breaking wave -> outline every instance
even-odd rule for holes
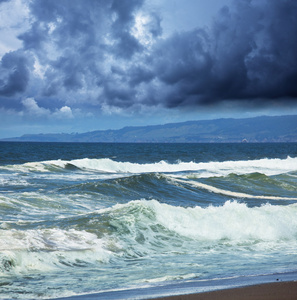
[[[289,248],[296,247],[297,225],[297,204],[282,206],[273,206],[268,204],[257,207],[250,208],[245,204],[234,201],[228,201],[223,205],[218,207],[210,206],[204,209],[198,206],[185,208],[161,203],[155,200],[137,200],[124,204],[119,204],[107,209],[102,209],[87,216],[82,215],[83,223],[77,216],[75,222],[85,224],[83,228],[77,229],[60,229],[56,228],[27,230],[25,231],[13,229],[0,230],[0,273],[13,271],[17,273],[35,270],[45,271],[62,266],[78,267],[86,264],[107,263],[111,257],[142,257],[150,255],[159,255],[170,252],[191,252],[202,251],[206,245],[209,251],[214,251],[218,247],[225,247],[232,251],[232,245],[236,248],[237,244],[256,247],[267,247],[268,241],[270,250],[274,248],[285,247]],[[59,220],[57,225],[62,222],[71,224],[71,220]],[[84,221],[89,218],[89,222]]]
[[[176,234],[180,237],[189,238],[198,241],[212,240],[217,241],[225,239],[232,241],[262,240],[263,241],[296,240],[297,232],[297,204],[293,204],[285,206],[279,206],[268,204],[263,205],[259,207],[249,207],[244,203],[239,203],[236,201],[227,201],[221,206],[211,206],[204,208],[199,206],[191,207],[186,207],[174,206],[154,200],[138,200],[123,204],[119,204],[107,209],[100,210],[100,213],[109,213],[112,217],[111,223],[122,233],[121,226],[126,226],[128,234],[135,234],[138,230],[146,232],[144,239],[149,240],[152,236],[152,240],[161,233],[172,235]]]

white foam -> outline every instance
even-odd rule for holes
[[[98,240],[97,236],[91,233],[84,231],[79,231],[72,229],[68,230],[56,229],[39,229],[37,230],[29,230],[25,231],[13,230],[0,230],[0,238],[1,242],[0,247],[0,251],[9,250],[21,250],[28,249],[26,250],[34,249],[43,251],[61,250],[65,251],[78,250],[84,250],[99,246],[102,247],[102,241]]]
[[[10,175],[9,177],[7,176],[0,175],[0,186],[6,187],[11,186],[29,186],[33,185],[31,184],[25,180],[17,177],[17,176]]]
[[[191,274],[179,275],[168,275],[161,277],[153,278],[151,279],[147,278],[138,280],[137,283],[158,283],[166,281],[183,280],[187,280],[197,278],[197,273],[189,273]]]
[[[274,206],[267,204],[260,207],[249,208],[246,204],[228,201],[223,206],[215,207],[211,206],[207,208],[196,207],[192,208],[175,207],[164,204],[160,205],[157,201],[152,203],[155,211],[158,222],[181,235],[196,239],[216,240],[221,239],[229,239],[234,241],[243,240],[265,240],[276,241],[282,239],[289,239],[294,240],[297,232],[297,205],[281,206]]]

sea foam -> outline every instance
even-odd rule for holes
[[[65,168],[67,164],[71,164],[80,169],[101,171],[111,173],[134,173],[165,172],[163,173],[190,171],[200,171],[205,173],[208,172],[213,176],[213,174],[217,174],[225,176],[231,173],[243,174],[257,172],[269,175],[274,175],[293,171],[297,171],[297,158],[288,157],[287,159],[265,159],[241,161],[232,161],[199,163],[195,162],[178,162],[173,164],[163,161],[147,164],[142,164],[126,162],[119,162],[109,159],[84,159],[68,161],[64,161],[60,160],[56,161],[46,162],[60,167]]]
[[[0,230],[0,238],[1,242],[0,249],[0,275],[11,273],[17,274],[26,273],[34,271],[48,272],[58,268],[83,265],[87,263],[105,262],[109,260],[110,252],[104,248],[104,241],[100,239],[94,234],[84,231],[80,231],[72,229],[64,230],[55,228],[51,229],[45,229],[21,231],[22,230]]]

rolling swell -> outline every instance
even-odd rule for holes
[[[296,185],[296,145],[184,145],[180,146],[174,145],[60,145],[64,150],[63,155],[53,149],[57,146],[53,144],[49,155],[47,144],[29,145],[37,149],[32,157],[10,159],[6,157],[6,163],[0,166],[0,286],[0,298],[21,299],[52,298],[107,290],[128,289],[132,286],[142,287],[164,281],[191,279],[212,280],[216,278],[262,274],[296,269],[297,230]]]
[[[201,203],[201,205],[207,205],[210,203],[206,201],[207,195],[200,191],[190,191],[173,184],[168,178],[168,177],[158,173],[143,173],[145,174],[133,175],[112,179],[87,181],[82,183],[68,185],[58,189],[58,193],[69,194],[77,194],[81,193],[92,196],[98,201],[103,200],[107,202],[110,205],[117,203],[125,203],[129,201],[140,199],[154,199],[174,205],[185,203],[188,205],[197,205],[197,203]]]

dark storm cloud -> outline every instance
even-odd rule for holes
[[[217,40],[219,44],[221,52],[217,51],[217,59],[229,62],[224,68],[223,75],[228,78],[228,71],[231,70],[233,71],[233,75],[237,76],[236,81],[240,81],[237,87],[229,89],[230,97],[234,98],[238,97],[241,98],[250,97],[255,98],[260,97],[264,98],[295,97],[297,96],[296,84],[288,84],[292,77],[296,79],[297,71],[297,54],[295,50],[297,46],[297,2],[289,0],[274,0],[270,1],[251,1],[252,7],[250,1],[238,2],[235,8],[235,12],[221,11],[221,18],[214,28],[218,33]],[[228,47],[230,52],[223,49]],[[228,70],[228,65],[232,67]]]
[[[245,100],[254,101],[255,105],[266,100],[282,101],[286,98],[296,101],[297,95],[297,2],[292,0],[280,0],[260,1],[243,0],[234,2],[234,6],[230,8],[226,7],[222,8],[210,30],[194,30],[190,32],[177,34],[164,42],[156,52],[157,57],[155,68],[158,78],[166,85],[167,91],[164,101],[166,106],[171,107],[182,105],[211,104],[224,100]]]
[[[13,96],[17,94],[25,91],[29,80],[30,75],[29,70],[29,61],[27,57],[23,55],[19,50],[15,52],[10,52],[4,55],[0,63],[0,96],[7,96],[5,97]]]
[[[197,95],[198,100],[202,97],[206,90],[208,85],[211,84],[210,79],[210,71],[212,67],[212,61],[208,51],[209,43],[207,34],[201,30],[177,34],[159,44],[155,54],[155,69],[158,79],[165,84],[165,89],[167,89],[167,94],[164,98],[168,107],[178,106],[189,99],[193,95]]]
[[[16,51],[6,53],[2,58],[0,65],[0,94],[2,107],[16,106],[16,99],[21,102],[25,97],[34,97],[38,106],[54,111],[64,105],[76,107],[118,107],[125,110],[133,107],[161,105],[169,107],[204,105],[213,105],[225,100],[241,102],[249,101],[254,105],[260,105],[271,100],[275,102],[297,101],[297,4],[296,0],[237,0],[229,7],[223,7],[214,19],[213,24],[207,28],[176,32],[168,37],[162,37],[162,17],[156,12],[144,12],[144,18],[137,23],[137,13],[143,9],[145,0],[58,0],[33,0],[28,2],[31,20],[30,28],[18,36],[24,46]]]

